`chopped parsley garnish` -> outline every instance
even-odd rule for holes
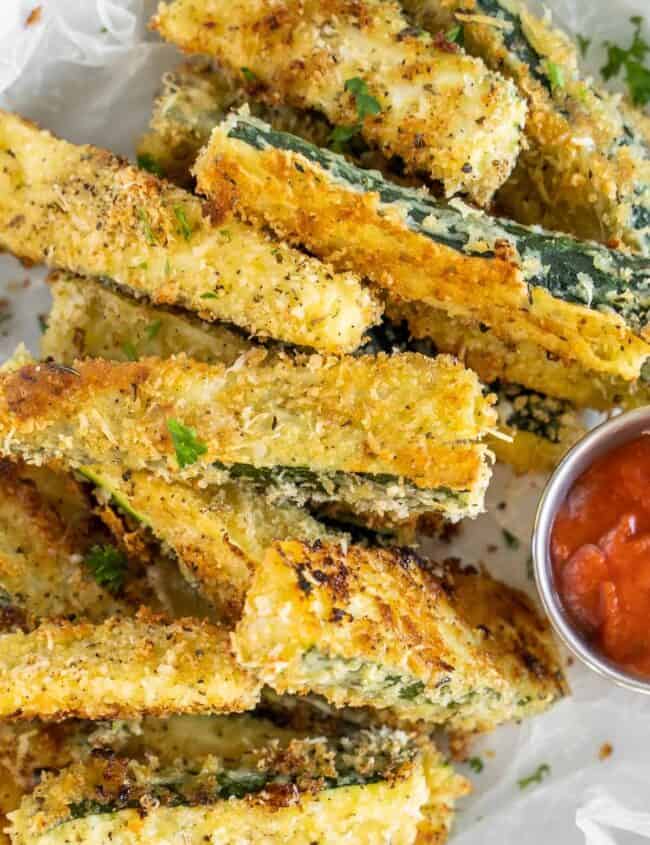
[[[45,333],[48,328],[47,316],[44,314],[39,314],[37,318],[39,326],[41,333]]]
[[[157,242],[147,215],[144,209],[138,207],[137,211],[137,215],[142,224],[143,229],[146,241],[149,245],[156,245]]]
[[[514,550],[520,548],[520,540],[508,530],[504,528],[502,530],[502,534],[507,547]]]
[[[206,292],[202,294],[201,294],[200,298],[203,299],[217,299],[218,297],[216,293],[214,292]]]
[[[607,61],[600,71],[605,81],[617,76],[623,71],[628,89],[633,103],[638,106],[645,106],[650,100],[650,67],[646,67],[646,59],[650,51],[650,45],[641,34],[643,20],[642,16],[634,16],[629,19],[634,28],[632,43],[628,48],[623,48],[608,41],[603,43],[607,51]]]
[[[167,422],[167,426],[170,433],[175,450],[178,464],[181,469],[187,466],[194,464],[199,458],[207,452],[207,446],[197,438],[196,431],[192,428],[184,425],[177,420],[169,418]]]
[[[187,219],[185,211],[183,207],[178,205],[173,207],[174,214],[179,224],[180,231],[185,240],[189,241],[191,238],[193,230]]]
[[[367,116],[379,114],[381,110],[380,103],[370,94],[366,82],[359,77],[354,77],[345,81],[343,89],[353,95],[359,121],[354,124],[336,126],[331,133],[328,140],[333,150],[341,153],[344,145],[361,131],[363,121]]]
[[[453,43],[462,43],[463,26],[459,24],[455,26],[450,28],[445,34],[445,38],[448,42]]]
[[[139,168],[159,177],[164,177],[164,171],[160,165],[152,155],[148,153],[142,153],[137,156],[137,164]]]
[[[223,230],[219,230],[219,234],[228,242],[230,243],[232,240],[232,234],[230,230],[228,229],[221,229]]]
[[[399,692],[399,698],[407,700],[413,700],[424,692],[425,686],[422,681],[417,681],[403,688]]]
[[[251,83],[257,81],[257,76],[252,70],[247,67],[241,67],[241,72],[244,77],[246,81]]]
[[[541,783],[545,777],[549,775],[551,771],[550,765],[543,763],[538,766],[534,773],[528,776],[518,780],[518,786],[522,790],[535,783]]]
[[[468,764],[471,769],[476,773],[481,773],[484,767],[484,764],[481,758],[476,755],[468,760]]]
[[[161,320],[157,320],[149,325],[145,329],[148,340],[153,340],[158,334],[162,325]]]
[[[576,36],[581,56],[584,58],[588,51],[591,44],[591,39],[587,37],[577,34]]]
[[[105,587],[110,593],[117,594],[122,588],[128,564],[126,557],[119,549],[112,545],[94,545],[84,558],[84,564],[90,571],[99,585]]]
[[[546,75],[550,83],[552,92],[563,88],[565,84],[564,71],[562,67],[551,61],[546,61]]]
[[[143,261],[139,263],[134,265],[130,265],[128,269],[140,269],[144,270],[148,269],[148,263],[145,261]]]
[[[122,349],[125,355],[129,361],[137,361],[139,356],[137,351],[134,345],[130,341],[125,341],[122,345]]]
[[[335,127],[331,133],[328,140],[333,150],[337,152],[340,152],[345,144],[352,138],[358,134],[361,129],[361,124],[354,124],[352,125],[340,125]]]
[[[366,82],[358,76],[345,81],[344,89],[352,94],[354,98],[359,120],[363,121],[367,116],[379,114],[381,111],[380,103],[370,94]]]

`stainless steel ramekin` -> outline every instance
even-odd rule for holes
[[[565,456],[548,481],[538,506],[532,538],[532,553],[536,583],[543,606],[556,632],[571,652],[592,670],[626,688],[650,695],[650,681],[622,670],[591,645],[576,628],[566,613],[555,585],[550,550],[550,538],[555,516],[575,480],[600,456],[644,433],[650,434],[650,405],[609,419],[586,434]]]

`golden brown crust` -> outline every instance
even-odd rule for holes
[[[135,363],[114,363],[98,360],[76,362],[74,371],[52,364],[31,364],[0,376],[0,435],[5,453],[23,453],[32,461],[61,456],[74,466],[119,462],[131,469],[147,468],[170,477],[207,475],[215,461],[266,466],[307,466],[317,471],[338,470],[349,473],[388,473],[410,479],[421,488],[471,489],[484,474],[484,449],[475,442],[494,424],[494,414],[474,375],[443,356],[433,360],[415,354],[337,359],[273,359],[267,363],[261,358],[232,368],[196,363],[182,357],[167,360],[149,359]],[[194,429],[207,451],[180,472],[168,427],[170,418]],[[396,417],[402,421],[398,430],[393,426]]]
[[[482,574],[458,576],[461,587],[447,572],[437,579],[412,552],[315,545],[291,541],[275,544],[254,578],[234,640],[239,660],[279,693],[320,693],[337,706],[366,706],[391,711],[399,718],[445,724],[457,731],[488,730],[501,722],[544,710],[564,692],[561,669],[549,628],[520,594]],[[475,595],[489,596],[491,601],[478,603]],[[489,643],[483,629],[490,629]]]
[[[61,621],[44,623],[31,633],[6,634],[0,638],[0,713],[3,718],[18,719],[40,718],[55,721],[76,717],[96,719],[127,718],[148,714],[234,712],[253,708],[257,700],[259,685],[237,665],[231,653],[227,631],[204,621],[188,619],[171,622],[142,610],[135,619],[111,619],[99,625]]]
[[[187,51],[212,55],[236,73],[244,66],[256,75],[256,94],[302,108],[311,107],[323,112],[334,125],[362,124],[361,132],[371,145],[380,148],[387,158],[398,154],[410,171],[422,170],[444,183],[447,194],[464,191],[483,204],[508,175],[518,152],[518,138],[526,110],[509,83],[460,51],[438,49],[431,38],[412,32],[398,4],[389,0],[302,0],[298,3],[279,3],[268,0],[238,0],[225,7],[213,1],[198,3],[194,0],[177,0],[172,4],[161,3],[153,25],[163,36]],[[354,97],[344,89],[346,80],[363,77],[382,110],[359,121]]]
[[[221,320],[235,323],[247,332],[337,354],[354,350],[361,343],[364,332],[380,318],[380,305],[352,274],[339,274],[317,260],[232,217],[228,192],[213,197],[210,204],[97,148],[70,144],[34,127],[15,115],[0,111],[0,244],[19,256],[75,272],[107,279],[138,297],[147,297],[155,304],[181,306],[208,320]]]
[[[356,190],[299,153],[267,147],[261,150],[228,135],[228,122],[216,128],[195,167],[198,189],[205,194],[220,193],[224,181],[237,185],[238,212],[265,222],[294,243],[302,244],[340,269],[353,269],[390,294],[388,308],[415,302],[446,311],[450,317],[485,323],[504,343],[534,343],[552,355],[604,375],[629,380],[637,378],[650,348],[619,316],[561,300],[539,286],[528,287],[514,247],[504,241],[483,248],[496,251],[495,257],[469,256],[410,228],[399,203],[382,203],[376,193]],[[478,241],[485,237],[479,230]]]

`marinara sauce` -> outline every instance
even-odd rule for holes
[[[573,484],[555,519],[551,537],[551,552],[555,582],[566,610],[578,628],[607,656],[625,670],[650,678],[650,435],[644,435],[602,456]]]

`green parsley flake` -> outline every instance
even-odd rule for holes
[[[125,355],[129,361],[137,361],[139,357],[136,348],[131,342],[127,341],[122,344],[122,349]]]
[[[188,221],[184,208],[181,206],[174,206],[173,210],[180,227],[180,232],[186,241],[190,241],[193,231],[193,230]]]
[[[468,760],[468,765],[476,774],[481,773],[484,767],[484,764],[481,758],[476,755]]]
[[[148,216],[144,209],[138,208],[136,213],[142,224],[146,242],[150,245],[156,245],[157,243],[156,239],[150,224]]]
[[[178,420],[169,418],[167,422],[167,427],[170,433],[175,450],[179,468],[183,469],[187,466],[194,464],[199,458],[207,452],[207,446],[197,438],[195,430],[182,424]]]
[[[201,300],[202,299],[217,299],[218,295],[214,292],[206,292],[200,295]]]
[[[552,92],[564,88],[565,82],[564,71],[562,67],[551,61],[547,60],[546,63],[546,75],[550,83]]]
[[[515,550],[519,548],[521,544],[519,539],[513,534],[505,528],[501,530],[505,542],[508,548]]]
[[[232,232],[228,229],[221,229],[223,230],[219,230],[219,234],[228,242],[230,243],[232,240]]]
[[[154,340],[158,334],[162,325],[161,320],[157,320],[149,325],[145,329],[147,337],[150,341]]]
[[[453,43],[460,43],[462,40],[463,29],[462,25],[458,24],[448,30],[445,34],[445,38],[448,42]]]
[[[344,85],[344,89],[352,94],[354,98],[359,120],[362,121],[368,116],[379,114],[381,110],[380,104],[369,92],[366,82],[358,76],[345,81]]]
[[[629,48],[622,48],[608,41],[603,43],[607,51],[607,61],[600,71],[605,81],[617,76],[624,70],[625,80],[633,103],[638,106],[646,106],[650,101],[650,69],[647,65],[647,57],[650,52],[650,45],[641,34],[643,20],[642,16],[634,16],[629,19],[634,28],[633,39]]]
[[[577,34],[576,36],[581,56],[584,58],[588,51],[591,44],[591,39],[581,35]]]
[[[142,153],[137,156],[137,164],[139,168],[159,177],[164,177],[164,171],[161,166],[151,154],[147,153]]]
[[[128,561],[122,552],[113,545],[94,545],[84,558],[84,564],[90,571],[98,584],[114,594],[118,593],[122,589],[128,565]]]
[[[40,313],[37,318],[39,326],[41,333],[45,333],[48,328],[48,323],[46,315]]]
[[[241,72],[247,82],[252,83],[257,80],[257,76],[252,70],[247,67],[241,67]]]
[[[362,127],[361,124],[355,124],[353,125],[344,125],[336,126],[330,134],[328,141],[332,150],[336,152],[342,152],[344,146],[348,141],[359,133]]]
[[[550,766],[545,763],[539,765],[535,772],[528,776],[518,780],[518,786],[522,790],[535,783],[541,784],[544,778],[550,774],[551,770]]]

